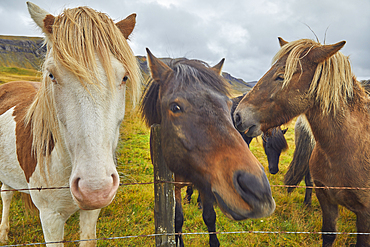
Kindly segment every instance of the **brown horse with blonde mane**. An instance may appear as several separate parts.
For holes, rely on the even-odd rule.
[[[294,117],[301,114],[305,114],[315,139],[316,143],[309,162],[310,171],[315,185],[321,187],[326,187],[370,188],[370,117],[369,106],[370,100],[363,88],[352,73],[351,67],[348,57],[338,51],[344,46],[345,41],[330,45],[324,45],[308,39],[303,39],[288,43],[279,37],[281,48],[274,58],[272,67],[258,82],[251,92],[245,96],[236,109],[234,116],[238,130],[247,131],[248,135],[253,136],[260,132],[288,122]],[[356,214],[357,220],[356,224],[358,233],[370,233],[370,190],[332,189],[316,189],[316,194],[321,206],[323,221],[322,230],[323,246],[332,246],[336,235],[329,232],[337,232],[336,223],[338,216],[338,205],[342,205]],[[356,246],[370,246],[370,236],[366,234],[358,234]]]
[[[148,62],[152,79],[148,84],[141,105],[142,114],[148,126],[159,123],[161,127],[161,140],[163,157],[169,169],[175,173],[176,181],[182,181],[191,182],[198,188],[203,206],[203,218],[210,232],[209,239],[210,246],[219,246],[215,227],[216,215],[212,205],[216,202],[225,215],[234,220],[264,217],[269,215],[275,210],[275,203],[272,197],[270,186],[263,168],[233,125],[231,113],[232,101],[228,98],[228,86],[220,75],[223,61],[214,67],[210,67],[206,64],[197,60],[179,59],[164,63],[147,50],[148,54]],[[176,197],[176,232],[180,234],[176,236],[177,243],[183,247],[181,234],[182,222],[181,195]]]

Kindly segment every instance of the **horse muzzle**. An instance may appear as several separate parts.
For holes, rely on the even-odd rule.
[[[233,200],[228,196],[223,195],[216,190],[212,190],[215,196],[218,204],[223,213],[228,217],[234,220],[243,220],[249,218],[257,218],[266,217],[270,215],[274,212],[276,205],[272,195],[269,182],[264,172],[260,178],[244,171],[235,171],[233,178],[234,189],[242,200]]]
[[[258,136],[262,134],[262,132],[260,128],[260,124],[253,111],[249,108],[245,108],[239,109],[239,105],[235,110],[234,115],[234,119],[235,125],[238,131],[243,132],[246,136],[250,137],[254,137]]]
[[[99,209],[104,207],[110,204],[114,198],[116,193],[119,186],[119,177],[117,171],[109,176],[107,176],[99,179],[95,179],[79,177],[74,177],[71,181],[71,192],[74,199],[78,206],[83,210],[90,210]]]

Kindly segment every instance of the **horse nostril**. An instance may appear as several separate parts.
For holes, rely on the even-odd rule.
[[[259,201],[263,201],[267,200],[271,196],[271,192],[269,184],[266,175],[264,174],[259,178],[252,174],[245,172],[239,171],[234,175],[235,181],[234,179],[234,184],[237,189],[239,193],[245,201],[249,202],[252,204],[256,203]]]
[[[119,186],[120,181],[119,177],[117,173],[112,173],[114,174],[111,174],[112,179],[113,187]]]
[[[77,178],[73,181],[73,182],[72,186],[76,188],[77,190],[79,186],[79,182],[81,178],[79,177]]]
[[[71,184],[71,191],[74,196],[77,200],[82,200],[82,196],[80,191],[79,184],[81,179],[82,178],[78,177],[74,179]]]
[[[235,125],[236,126],[240,125],[241,119],[241,118],[239,113],[236,113],[234,117]]]
[[[237,181],[240,187],[244,193],[256,198],[256,199],[261,197],[262,193],[261,186],[262,188],[261,184],[256,177],[248,173],[242,173],[237,177]]]

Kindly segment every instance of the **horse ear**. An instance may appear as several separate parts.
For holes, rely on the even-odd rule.
[[[211,68],[213,70],[219,75],[222,75],[222,69],[225,59],[224,57],[219,63]]]
[[[283,39],[284,38],[278,37],[279,42],[280,46],[281,47],[288,43],[288,42]]]
[[[120,30],[126,39],[128,39],[134,28],[136,23],[136,14],[134,13],[124,19],[116,23],[116,25]]]
[[[312,50],[309,55],[314,62],[316,63],[320,63],[324,61],[329,58],[337,52],[345,45],[346,41],[342,41],[332,45],[324,45],[320,47],[318,47]]]
[[[150,70],[151,76],[155,81],[159,82],[163,76],[164,75],[170,71],[171,71],[171,68],[157,58],[152,54],[148,48],[146,48],[147,54],[148,66]]]
[[[55,17],[46,11],[42,9],[36,5],[30,2],[27,2],[28,10],[31,16],[31,17],[34,21],[43,31],[46,35],[48,35],[52,33],[52,26],[54,23],[54,21]]]

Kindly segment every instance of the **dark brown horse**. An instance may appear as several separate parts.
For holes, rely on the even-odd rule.
[[[301,114],[305,114],[309,123],[316,142],[309,164],[311,175],[316,186],[370,188],[370,131],[369,98],[363,88],[352,73],[349,59],[338,51],[344,46],[345,41],[330,45],[322,45],[317,42],[307,39],[300,40],[288,43],[279,37],[281,48],[274,58],[274,63],[271,68],[259,81],[249,94],[245,96],[236,109],[234,117],[239,130],[245,131],[251,136],[287,122]],[[357,232],[362,233],[370,233],[370,190],[338,189],[316,189],[316,195],[321,205],[323,221],[322,232],[335,232],[338,215],[338,205],[342,205],[355,213],[357,217]],[[360,234],[357,237],[357,246],[370,246],[370,235]],[[336,236],[335,234],[323,234],[323,246],[332,246]]]
[[[216,232],[215,225],[216,216],[212,205],[216,202],[225,215],[234,220],[264,217],[269,215],[275,210],[275,203],[272,197],[270,186],[263,168],[250,151],[238,132],[233,125],[231,114],[232,103],[228,96],[226,84],[220,75],[223,59],[220,64],[212,68],[197,60],[177,59],[166,64],[155,57],[147,49],[148,57],[147,57],[152,79],[145,90],[141,106],[142,114],[148,126],[155,124],[161,124],[161,139],[163,156],[170,170],[174,172],[176,181],[187,181],[193,183],[199,190],[203,205],[203,218],[210,232]],[[219,242],[215,234],[210,234],[210,246],[219,246]],[[176,206],[177,214],[181,214],[181,197],[176,196]],[[181,232],[182,220],[177,220],[176,225],[176,232]],[[178,245],[183,245],[181,235],[177,237]]]
[[[288,129],[283,129],[279,126],[271,129],[268,134],[262,133],[263,146],[266,156],[267,156],[269,172],[272,174],[278,173],[279,169],[279,159],[282,152],[288,149],[288,145],[284,135]],[[241,100],[245,95],[245,94],[238,96],[231,99],[232,101],[231,114],[232,116],[237,106]],[[184,198],[187,203],[190,203],[191,197],[193,193],[193,186],[191,185],[187,187],[186,194],[185,198]],[[249,148],[249,145],[253,139],[253,137],[249,137],[243,132],[238,132],[242,137],[248,146]],[[197,201],[199,208],[201,208],[201,200],[199,195]]]
[[[271,174],[275,174],[279,172],[279,160],[281,153],[287,149],[288,149],[288,145],[286,140],[284,136],[288,129],[283,129],[279,126],[269,130],[268,132],[262,134],[263,146],[268,162],[269,171]]]

